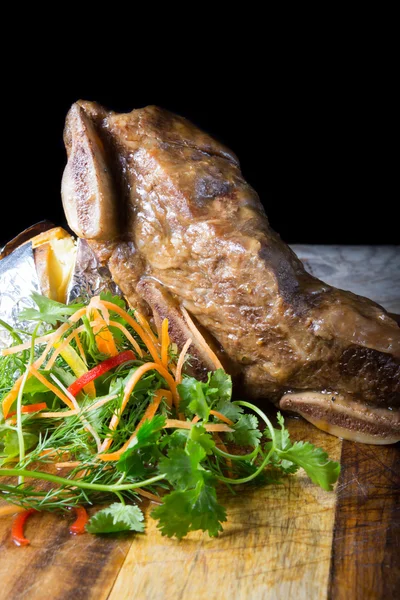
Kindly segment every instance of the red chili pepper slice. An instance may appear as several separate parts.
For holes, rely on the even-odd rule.
[[[47,408],[47,404],[43,402],[39,403],[30,405],[25,405],[21,407],[21,411],[23,414],[27,414],[35,412],[46,409]],[[11,411],[13,412],[8,413],[7,418],[9,418],[17,414],[16,411]]]
[[[73,524],[70,526],[69,530],[71,534],[76,535],[85,533],[85,526],[89,519],[86,509],[83,507],[73,507],[77,517]]]
[[[105,360],[95,367],[85,373],[71,384],[68,388],[68,391],[75,397],[82,389],[85,385],[122,363],[136,359],[134,352],[131,350],[127,350],[115,356]]]
[[[25,537],[24,532],[24,526],[27,519],[33,514],[39,512],[34,509],[30,509],[18,514],[13,523],[11,533],[13,542],[18,546],[25,546],[30,544],[30,541]]]

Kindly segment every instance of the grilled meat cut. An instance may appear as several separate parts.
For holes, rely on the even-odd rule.
[[[78,236],[87,240],[100,261],[108,266],[114,279],[131,305],[153,315],[156,327],[168,316],[173,339],[181,346],[191,337],[190,318],[194,319],[228,371],[234,375],[248,395],[254,398],[268,398],[281,408],[299,413],[319,427],[343,437],[369,443],[391,443],[400,439],[400,330],[384,309],[367,299],[331,287],[308,274],[298,258],[271,228],[257,194],[243,178],[237,158],[233,153],[183,118],[153,106],[122,114],[107,111],[96,103],[81,101],[72,106],[67,117],[65,135],[68,160],[62,183],[63,204],[69,225]],[[213,367],[202,343],[195,338],[190,349],[197,375]]]

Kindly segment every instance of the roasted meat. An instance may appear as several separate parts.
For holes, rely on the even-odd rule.
[[[169,318],[172,336],[181,347],[190,336],[190,318],[194,319],[228,371],[232,372],[246,394],[254,398],[269,399],[282,408],[299,413],[318,426],[343,437],[371,443],[390,443],[400,439],[400,330],[384,309],[367,299],[331,287],[308,274],[298,258],[271,228],[257,194],[243,178],[237,158],[233,153],[183,118],[153,106],[122,114],[107,111],[96,103],[80,101],[72,106],[67,116],[65,137],[68,159],[62,182],[63,203],[69,225],[78,236],[87,240],[101,262],[106,265],[130,304],[152,314],[157,328],[165,316]],[[202,344],[195,340],[190,349],[198,376],[213,366]]]

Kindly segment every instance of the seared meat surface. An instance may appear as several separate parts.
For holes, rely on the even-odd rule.
[[[158,328],[164,316],[169,318],[172,338],[181,346],[191,336],[182,306],[196,319],[226,368],[238,378],[248,396],[270,399],[282,407],[298,412],[319,426],[339,435],[372,443],[389,443],[400,439],[400,329],[382,308],[371,301],[331,287],[306,273],[302,263],[271,228],[257,194],[243,178],[235,154],[182,118],[153,106],[122,114],[108,112],[96,103],[80,101],[72,106],[67,118],[65,136],[68,159],[62,186],[64,208],[70,226],[79,237],[86,239],[101,261],[107,265],[130,304],[152,314]],[[194,342],[190,350],[195,359],[198,374],[212,366],[201,345]]]

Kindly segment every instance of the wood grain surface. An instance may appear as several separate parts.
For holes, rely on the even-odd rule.
[[[400,598],[400,446],[383,446],[358,445],[344,440],[342,450],[342,468],[341,477],[337,487],[337,502],[335,530],[332,554],[332,565],[329,597],[333,599],[346,600],[350,598],[360,600],[380,598],[390,599]]]
[[[226,490],[221,497],[228,510],[228,520],[221,535],[214,539],[196,532],[180,542],[163,538],[149,517],[145,535],[122,535],[115,537],[83,535],[72,538],[68,532],[68,519],[53,515],[35,515],[27,525],[26,532],[31,541],[31,547],[16,548],[10,540],[10,518],[0,518],[0,598],[6,600],[17,598],[60,600],[111,600],[179,598],[236,599],[282,599],[295,598],[299,600],[398,598],[400,589],[399,563],[400,533],[399,489],[399,446],[375,447],[344,442],[321,431],[301,419],[287,419],[292,439],[307,439],[327,450],[332,458],[341,459],[342,475],[334,493],[328,493],[313,485],[301,472],[286,479],[282,485],[241,488],[234,497]]]

